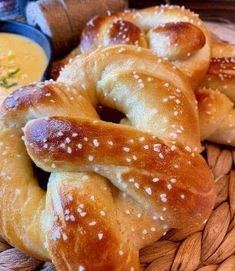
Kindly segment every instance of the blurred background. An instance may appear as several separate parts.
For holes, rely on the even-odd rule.
[[[176,4],[183,5],[186,7],[191,9],[200,14],[202,18],[218,18],[226,20],[230,20],[235,22],[235,0],[215,0],[205,1],[207,0],[191,1],[163,0],[164,1],[158,0],[129,0],[129,8],[141,8],[161,4]],[[8,19],[13,18],[22,19],[25,15],[25,6],[29,0],[0,0],[0,19]],[[88,2],[90,0],[84,0]]]
[[[26,0],[0,0],[0,18],[1,20],[6,19],[16,19],[20,20],[21,19],[23,20],[25,12],[25,7],[28,1]]]

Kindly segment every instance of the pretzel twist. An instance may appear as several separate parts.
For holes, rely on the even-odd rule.
[[[208,167],[198,152],[200,147],[198,122],[193,92],[181,73],[176,70],[167,61],[160,61],[149,51],[128,46],[116,46],[98,50],[88,55],[78,56],[62,73],[58,80],[73,84],[69,86],[59,82],[34,85],[20,89],[6,99],[1,109],[0,147],[2,152],[0,188],[0,232],[7,241],[36,258],[51,259],[58,270],[132,270],[141,270],[138,257],[138,250],[159,238],[171,228],[181,229],[186,228],[193,230],[199,229],[209,215],[214,203],[213,181]],[[103,122],[99,118],[94,108],[98,102],[120,110],[125,113],[133,127]],[[47,192],[40,189],[34,176],[29,155],[40,168],[51,173]],[[24,131],[23,143],[21,138]]]
[[[235,103],[235,45],[222,42],[212,42],[212,56],[209,68],[203,82],[201,86],[202,87],[210,88],[218,90],[223,93],[227,96]]]
[[[104,17],[96,17],[89,22],[82,32],[80,47],[81,51],[93,50],[98,47],[116,44],[130,44],[140,46],[145,48],[149,48],[160,57],[165,57],[172,61],[178,68],[190,78],[193,87],[197,87],[202,81],[207,71],[210,59],[210,37],[204,25],[197,15],[183,8],[176,6],[158,6],[139,10],[127,11]]]
[[[198,101],[201,135],[201,139],[207,139],[213,142],[235,146],[235,111],[234,107],[235,97],[235,45],[223,43],[224,42],[214,42],[212,49],[212,57],[207,74],[201,86],[197,92],[196,95]]]
[[[161,57],[167,58],[172,62],[184,73],[189,77],[191,85],[195,88],[202,84],[201,86],[211,89],[217,89],[229,97],[233,102],[235,101],[234,78],[235,73],[234,66],[235,61],[234,56],[234,45],[229,45],[222,43],[214,43],[210,46],[210,40],[208,33],[201,21],[188,11],[174,6],[166,6],[162,7],[154,7],[145,9],[138,11],[130,11],[92,19],[83,30],[80,47],[81,51],[93,50],[98,47],[113,44],[132,44],[150,49],[156,54]],[[199,107],[201,138],[220,143],[234,146],[234,129],[235,124],[233,110],[230,110],[229,117],[223,123],[219,120],[225,119],[224,113],[215,102],[209,102],[212,96],[219,95],[211,92],[207,99],[198,99]],[[213,57],[210,62],[210,47],[212,45],[212,55]],[[207,109],[213,103],[214,109]],[[202,97],[202,93],[196,97]],[[224,108],[228,103],[225,102]],[[228,100],[222,98],[222,101]],[[207,100],[209,104],[204,103]],[[215,124],[216,119],[219,122]],[[209,69],[207,70],[209,62]]]
[[[196,96],[198,103],[200,126],[201,141],[207,139],[213,142],[235,146],[235,111],[233,102],[221,92],[210,89],[203,88],[197,91]]]

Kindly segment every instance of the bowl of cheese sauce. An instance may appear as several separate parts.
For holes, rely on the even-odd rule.
[[[52,53],[50,42],[39,30],[24,24],[16,22],[6,22],[0,21],[0,100],[4,99],[8,95],[19,87],[38,81],[47,79],[51,57],[51,51]]]

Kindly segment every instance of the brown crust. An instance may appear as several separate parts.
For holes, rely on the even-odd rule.
[[[145,47],[143,43],[144,43],[144,32],[143,32],[135,25],[130,22],[123,20],[118,20],[114,22],[113,23],[110,28],[110,34],[109,36],[110,40],[109,45],[120,44],[131,44],[140,46]]]
[[[124,44],[130,44],[137,45],[143,47],[147,47],[147,45],[144,32],[138,27],[132,23],[128,21],[116,18],[114,14],[111,18],[110,16],[104,17],[96,17],[89,22],[83,30],[81,36],[80,48],[82,52],[94,50],[98,47],[107,45]]]
[[[55,112],[60,115],[72,115],[76,114],[83,115],[82,108],[87,108],[88,112],[85,113],[95,118],[96,119],[98,116],[95,110],[92,106],[80,93],[78,88],[74,86],[69,86],[59,82],[55,82],[51,80],[52,81],[47,81],[29,85],[21,88],[17,90],[7,97],[3,103],[0,109],[1,115],[4,116],[3,122],[8,125],[11,123],[16,126],[20,126],[24,124],[26,119],[35,118],[39,115],[42,116],[46,116],[52,114],[49,112]],[[76,102],[79,100],[79,103]]]
[[[175,65],[189,77],[194,88],[202,82],[208,68],[211,50],[209,33],[203,23],[197,15],[183,8],[175,6],[157,6],[139,10],[130,10],[104,17],[97,17],[88,22],[84,29],[81,40],[81,45],[82,51],[91,50],[111,44],[121,43],[138,45],[139,46],[152,48],[155,53],[161,57],[166,57],[173,61]],[[111,39],[109,32],[116,21],[125,26],[121,32],[119,31],[121,27],[114,27]],[[155,31],[160,30],[160,35],[156,35]],[[128,31],[122,34],[123,30]],[[180,36],[176,37],[176,32]],[[164,47],[169,49],[164,51]],[[113,39],[113,34],[116,35]],[[170,41],[168,43],[168,37]]]
[[[153,49],[158,55],[158,44],[157,40],[160,39],[167,40],[167,41],[164,47],[169,48],[168,50],[169,52],[164,53],[163,57],[167,57],[174,60],[187,57],[188,56],[199,50],[204,46],[206,42],[206,38],[202,31],[199,28],[192,24],[187,22],[175,22],[173,23],[167,23],[156,27],[151,30],[148,34],[151,49]],[[157,34],[156,38],[152,43],[151,40],[152,36]]]
[[[199,116],[200,124],[201,139],[204,140],[209,138],[220,127],[222,123],[231,111],[233,107],[233,103],[223,94],[217,91],[210,89],[205,89],[205,88],[196,92],[196,96],[198,103]]]
[[[203,83],[203,86],[205,86],[209,88],[217,89],[228,96],[234,103],[235,101],[235,58],[233,57],[223,57],[219,58],[212,58],[210,64],[206,77]]]
[[[199,28],[192,24],[187,22],[177,22],[175,23],[166,23],[165,25],[157,27],[152,31],[158,32],[164,34],[166,34],[170,39],[171,44],[173,45],[177,43],[183,46],[185,43],[189,43],[192,48],[193,51],[201,49],[205,44],[206,41],[205,36],[201,30]]]
[[[54,99],[56,96],[56,92],[54,91],[53,84],[45,84],[41,83],[43,84],[32,84],[21,88],[17,90],[7,97],[3,103],[1,110],[2,114],[4,114],[4,112],[17,111],[22,111],[36,104],[43,103],[49,103],[50,99]]]
[[[207,75],[208,74],[210,76],[215,76],[213,77],[218,78],[221,80],[234,80],[235,76],[235,58],[231,57],[226,57],[228,58],[212,58],[210,64]]]
[[[100,29],[102,21],[103,21],[103,17],[95,17],[89,22],[83,30],[81,35],[80,44],[80,48],[82,52],[92,50],[97,48],[98,47],[97,40],[97,29]]]

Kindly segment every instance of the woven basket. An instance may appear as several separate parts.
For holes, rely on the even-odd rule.
[[[217,196],[215,207],[203,230],[191,235],[181,242],[177,242],[171,241],[173,234],[169,234],[163,239],[156,242],[152,245],[141,250],[140,255],[140,261],[143,267],[144,271],[195,271],[235,271],[235,171],[233,170],[235,163],[235,149],[227,149],[217,145],[206,144],[205,149],[205,156],[214,176]],[[18,271],[51,271],[55,270],[53,264],[49,263],[44,263],[27,256],[9,245],[2,239],[0,239],[0,271],[9,271],[13,270]]]

